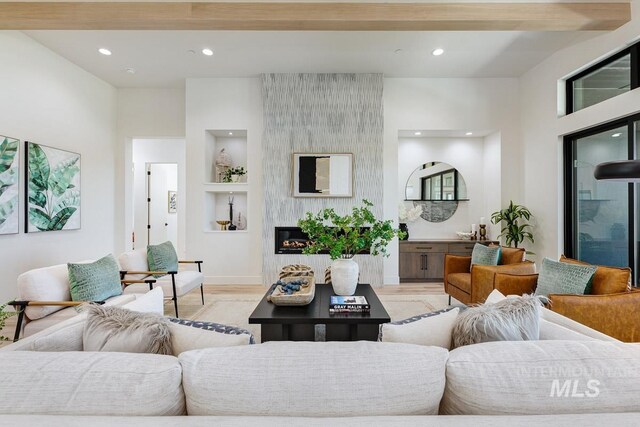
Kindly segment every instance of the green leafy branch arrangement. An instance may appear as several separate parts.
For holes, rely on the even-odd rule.
[[[246,174],[247,172],[245,168],[243,167],[233,167],[226,170],[223,176],[223,182],[228,183],[232,182],[232,176],[235,175],[242,176]]]
[[[395,237],[404,237],[404,232],[393,228],[391,220],[377,220],[370,209],[374,205],[367,199],[363,200],[364,207],[353,207],[350,215],[339,216],[333,208],[326,208],[315,214],[307,212],[304,219],[298,220],[298,226],[308,235],[310,242],[303,250],[303,254],[316,254],[324,250],[328,251],[332,261],[340,258],[349,259],[359,253],[369,250],[371,255],[379,255],[388,256],[386,248],[390,241]]]
[[[16,314],[15,312],[9,312],[5,311],[6,305],[7,304],[3,304],[1,305],[0,306],[0,330],[2,330],[5,326],[6,319],[10,318]],[[0,335],[0,341],[8,341],[11,339],[7,337]]]
[[[19,146],[19,140],[4,138],[0,144],[0,197],[10,188],[18,182],[18,174],[16,168],[12,168]],[[0,225],[2,225],[11,215],[17,207],[18,203],[18,196],[17,195],[4,202],[0,203]]]
[[[40,231],[62,230],[65,225],[78,208],[80,203],[80,194],[71,182],[80,169],[78,165],[79,156],[60,162],[52,168],[46,154],[38,144],[30,144],[28,160],[29,176],[29,221]]]
[[[524,206],[515,204],[511,200],[508,207],[499,211],[495,212],[491,215],[491,223],[496,224],[504,221],[505,225],[501,230],[499,237],[505,236],[505,242],[507,246],[514,246],[516,249],[526,238],[534,244],[534,236],[528,229],[532,226],[524,221],[529,221],[532,216],[531,212]]]

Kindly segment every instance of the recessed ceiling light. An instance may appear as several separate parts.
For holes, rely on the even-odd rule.
[[[132,68],[126,68],[124,71],[129,74],[135,74],[136,72],[136,70]]]
[[[100,48],[99,47],[98,52],[103,55],[108,56],[112,55],[112,53],[109,49],[105,48]]]
[[[229,135],[232,136],[233,134],[233,132],[229,132]]]
[[[214,52],[213,51],[213,50],[208,48],[204,48],[203,50],[202,48],[202,53],[207,56],[212,56]]]
[[[443,54],[444,53],[444,49],[440,48],[437,48],[433,50],[432,53],[433,56],[439,56]]]
[[[421,132],[419,131],[417,131],[415,132],[414,133],[415,136],[420,136],[421,134]]]
[[[403,49],[399,48],[397,49],[395,49],[394,52],[396,54],[401,54],[403,51]]]
[[[187,53],[191,54],[195,54],[196,53],[194,49],[193,51],[191,48],[191,50],[187,50]]]
[[[466,132],[465,134],[466,136],[470,136],[473,135],[473,132]]]
[[[623,134],[619,133],[615,133],[611,135],[611,137],[616,138],[621,136]]]

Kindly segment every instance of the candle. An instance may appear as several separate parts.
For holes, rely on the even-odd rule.
[[[481,217],[480,220],[480,224],[482,225],[486,224],[485,221],[485,217]]]
[[[471,232],[473,233],[477,232],[477,225],[475,224],[471,224]]]

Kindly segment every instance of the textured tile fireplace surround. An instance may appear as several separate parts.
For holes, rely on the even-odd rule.
[[[369,199],[374,205],[374,212],[378,217],[382,217],[383,183],[383,79],[381,74],[265,74],[263,78],[263,95],[264,129],[262,151],[264,180],[263,263],[263,280],[265,285],[271,284],[283,265],[298,263],[310,265],[315,270],[317,281],[322,281],[325,268],[331,263],[327,255],[276,254],[271,248],[275,247],[274,227],[294,227],[307,211],[315,212],[326,207],[334,207],[338,213],[347,213],[354,206],[361,205],[363,199]],[[354,198],[294,198],[292,194],[292,153],[354,153]],[[379,287],[383,282],[382,258],[359,254],[356,259],[360,267],[362,281]]]

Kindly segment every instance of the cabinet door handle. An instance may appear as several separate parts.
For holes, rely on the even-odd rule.
[[[417,245],[416,249],[420,249],[425,250],[432,249],[432,247],[418,247]]]
[[[421,270],[424,270],[425,269],[424,254],[422,254],[421,257]]]
[[[424,266],[425,264],[424,270],[428,270],[428,257],[427,259],[428,255],[426,253],[424,256]]]

